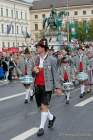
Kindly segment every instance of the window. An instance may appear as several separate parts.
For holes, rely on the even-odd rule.
[[[3,16],[3,8],[1,8],[1,16]]]
[[[74,15],[78,15],[78,11],[76,11],[75,10]]]
[[[13,10],[11,10],[11,16],[13,19]]]
[[[93,10],[91,10],[91,14],[93,14]]]
[[[19,42],[18,41],[17,46],[19,46]]]
[[[86,15],[86,11],[84,9],[83,14],[84,15]]]
[[[19,27],[17,25],[17,35],[19,32]]]
[[[38,31],[38,24],[35,24],[35,31]]]
[[[44,15],[43,13],[42,18],[45,18],[45,14]]]
[[[2,33],[4,33],[4,25],[2,23],[1,26]]]
[[[25,30],[27,34],[27,27],[25,27]]]
[[[2,42],[2,48],[5,48],[5,42]]]
[[[10,34],[12,27],[12,23],[9,23],[7,26],[7,34]]]
[[[7,34],[9,34],[9,25],[7,25]]]
[[[23,46],[26,44],[22,43],[22,47]]]
[[[13,41],[13,47],[15,47],[15,43]]]
[[[23,27],[22,25],[21,27],[21,34],[23,35],[24,34]]]
[[[14,25],[12,25],[12,34],[14,34]]]
[[[16,11],[16,17],[18,20],[18,11]]]
[[[8,42],[8,49],[10,46],[10,42]]]
[[[27,20],[27,13],[25,13],[25,20]]]
[[[6,15],[8,18],[8,9],[6,9]]]
[[[68,17],[69,16],[69,12],[67,12]]]
[[[35,19],[38,19],[38,15],[35,15]]]
[[[21,11],[21,19],[23,19],[23,13]]]

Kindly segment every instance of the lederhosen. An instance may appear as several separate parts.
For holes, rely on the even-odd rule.
[[[44,77],[45,79],[44,74],[44,68],[40,68],[42,69],[39,68],[40,71],[39,73],[35,75],[35,84],[34,82],[35,88],[35,97],[38,108],[39,107],[42,105],[40,104],[49,105],[51,99],[52,91],[45,91],[45,81]],[[39,67],[40,61],[40,58],[37,58],[36,63],[35,65]]]

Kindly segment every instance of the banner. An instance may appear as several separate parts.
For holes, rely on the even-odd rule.
[[[76,27],[76,22],[75,21],[71,21],[70,24],[71,37],[71,41],[72,39],[76,39],[77,38]]]
[[[10,34],[12,26],[12,24],[11,22],[8,26],[7,24],[7,34]]]

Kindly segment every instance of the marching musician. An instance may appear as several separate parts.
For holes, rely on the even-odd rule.
[[[77,54],[75,58],[74,56],[74,66],[76,67],[74,67],[76,75],[80,73],[81,72],[85,72],[87,74],[89,67],[89,62],[88,58],[85,53],[84,50],[85,50],[84,46],[80,46],[77,50]],[[84,98],[83,97],[85,93],[85,82],[86,81],[82,80],[80,82],[81,89],[80,98]],[[88,91],[86,92],[89,92],[89,88]]]
[[[32,57],[31,52],[28,47],[27,47],[24,52],[24,56],[21,56],[21,57],[17,65],[17,72],[18,72],[20,76],[24,76],[28,75],[31,76],[32,74],[32,69],[34,65],[34,63]],[[30,101],[28,100],[32,101],[33,97],[33,88],[30,87],[30,84],[24,84],[26,90],[25,99],[24,103],[26,104]]]
[[[53,56],[49,54],[48,50],[48,46],[47,39],[44,38],[39,41],[39,42],[36,46],[37,51],[38,55],[38,57],[36,59],[35,67],[33,69],[33,74],[35,77],[35,96],[37,105],[40,109],[41,115],[41,121],[39,129],[37,133],[37,136],[41,136],[44,135],[44,127],[47,120],[47,119],[49,120],[48,124],[48,128],[52,128],[54,124],[56,118],[50,111],[48,107],[49,104],[51,99],[51,96],[54,90],[56,92],[61,92],[61,87],[59,79],[58,71],[57,66],[57,60]]]
[[[62,85],[62,87],[65,87],[63,85],[65,85],[63,84],[71,81],[71,72],[70,59],[68,55],[67,56],[67,51],[66,50],[62,50],[61,54],[61,58],[59,67],[58,71],[59,71],[60,78]],[[68,91],[64,91],[66,99],[66,104],[69,104],[70,94],[70,92]]]

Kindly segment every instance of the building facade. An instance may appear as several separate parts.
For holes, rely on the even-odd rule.
[[[57,11],[61,11],[62,10],[68,11],[69,15],[64,17],[63,19],[64,23],[68,21],[67,20],[71,21],[72,20],[82,21],[85,20],[89,20],[93,19],[93,4],[91,0],[68,0],[60,0],[62,1],[56,0],[43,0],[35,1],[31,4],[32,3],[28,3],[23,0],[0,0],[0,47],[13,47],[22,46],[34,40],[38,40],[40,37],[41,33],[43,29],[43,19],[44,17],[48,17],[50,16],[51,6],[53,4],[57,10]],[[26,42],[25,38],[25,34],[26,32],[31,33],[31,37],[33,39]]]
[[[32,5],[29,3],[24,2],[26,1],[20,0],[0,0],[0,47],[16,47],[20,46],[25,45],[25,33],[27,32],[31,32],[31,28],[30,26],[31,24],[29,12],[29,7]]]
[[[89,20],[93,19],[93,4],[91,0],[87,1],[88,0],[80,0],[82,1],[78,0],[79,1],[75,0],[60,0],[62,1],[54,0],[55,1],[51,0],[40,0],[38,1],[33,2],[33,6],[30,8],[31,24],[31,30],[33,33],[33,38],[37,38],[37,40],[40,36],[40,34],[43,29],[43,17],[49,17],[50,12],[51,8],[50,8],[52,4],[54,5],[57,10],[58,11],[63,10],[68,11],[69,15],[63,18],[64,24],[67,20],[71,21],[74,20],[78,21]]]

